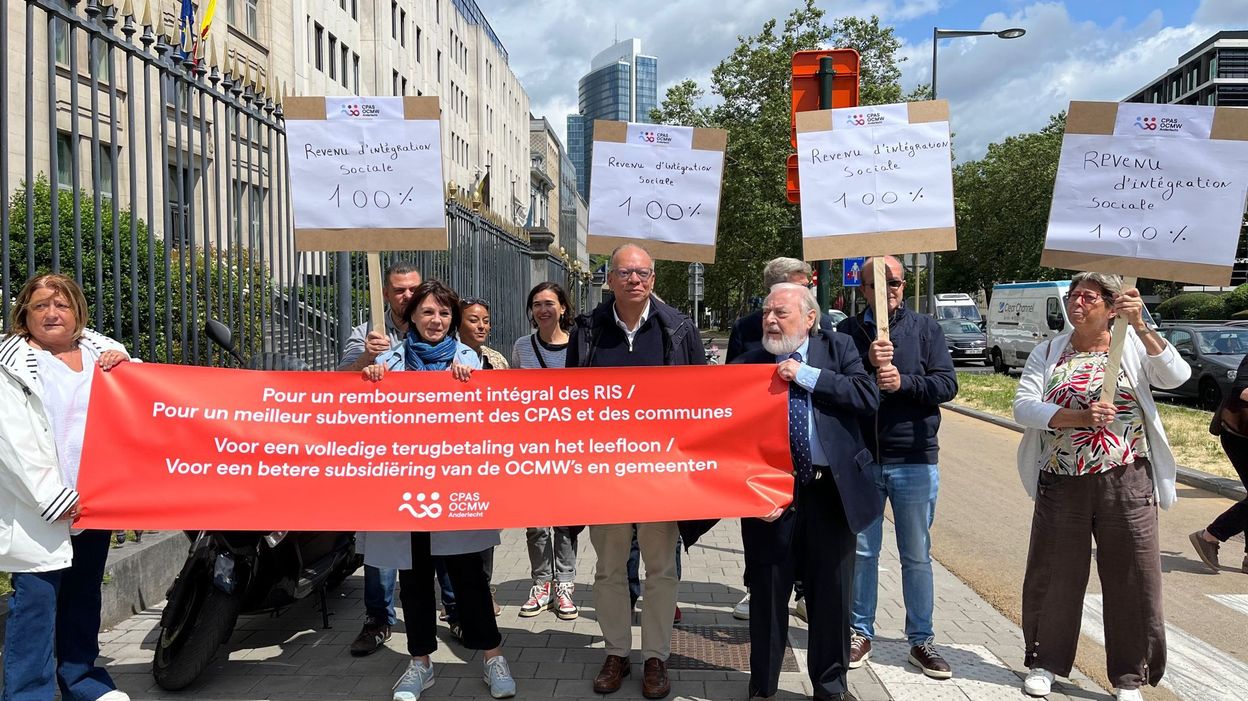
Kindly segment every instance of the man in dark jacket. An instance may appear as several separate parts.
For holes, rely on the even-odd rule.
[[[819,309],[813,293],[802,286],[784,283],[774,286],[764,305],[762,347],[742,354],[736,362],[776,365],[777,377],[788,383],[790,448],[794,466],[794,496],[791,506],[765,519],[743,518],[742,533],[751,594],[750,699],[771,699],[777,689],[788,627],[788,603],[797,570],[802,572],[809,621],[808,670],[815,700],[846,699],[850,641],[849,620],[854,565],[855,534],[880,518],[883,505],[867,474],[872,458],[861,436],[860,421],[876,412],[880,396],[848,336],[815,329]]]
[[[641,633],[644,662],[642,688],[645,698],[658,699],[670,694],[670,681],[666,670],[679,580],[676,567],[677,522],[590,525],[590,538],[598,559],[593,587],[594,601],[608,656],[593,683],[594,693],[611,693],[618,690],[630,670],[632,608],[630,604],[627,567],[634,529],[645,566],[644,607],[641,613]],[[706,365],[699,333],[690,318],[653,297],[654,261],[641,246],[625,244],[612,253],[607,279],[614,298],[577,319],[569,338],[566,367],[628,367],[668,365]]]
[[[809,263],[794,258],[778,257],[768,262],[763,269],[763,284],[765,292],[769,292],[774,285],[785,281],[809,288],[812,281],[813,270]],[[730,363],[745,351],[760,347],[763,334],[762,311],[757,310],[738,319],[731,329],[725,362]],[[821,329],[832,331],[835,326],[830,315],[821,312],[819,325]]]
[[[878,340],[872,309],[842,321],[837,330],[850,336],[875,377],[882,395],[878,414],[862,421],[863,434],[876,459],[870,470],[878,494],[892,503],[902,574],[903,596],[906,612],[905,632],[911,648],[908,660],[931,678],[950,678],[953,671],[933,645],[933,583],[930,555],[930,527],[933,522],[939,482],[937,461],[941,403],[954,399],[958,390],[955,369],[941,328],[932,318],[904,308],[904,271],[897,258],[885,257],[890,341]],[[858,535],[852,628],[850,668],[860,667],[870,656],[878,593],[878,561],[882,538],[882,517]],[[873,258],[863,269],[862,284],[869,300],[874,294]]]

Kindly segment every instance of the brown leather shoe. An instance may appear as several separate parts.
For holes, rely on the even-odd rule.
[[[350,646],[350,655],[359,657],[366,656],[380,649],[391,636],[391,627],[383,620],[368,619],[364,624],[360,633]]]
[[[947,679],[953,676],[950,666],[937,651],[930,638],[921,645],[911,647],[908,661],[921,669],[924,675],[936,679]]]
[[[644,697],[648,699],[662,699],[670,693],[670,683],[665,662],[657,658],[649,658],[644,663],[642,691]]]
[[[1218,555],[1220,543],[1211,543],[1203,538],[1204,530],[1190,534],[1189,538],[1197,554],[1206,566],[1214,573],[1220,573],[1220,569]]]
[[[850,669],[857,669],[863,666],[870,656],[872,646],[870,639],[864,636],[853,633],[851,639],[849,663],[848,665]]]
[[[614,655],[608,655],[593,682],[594,693],[607,694],[620,690],[623,678],[629,676],[631,671],[629,659]]]

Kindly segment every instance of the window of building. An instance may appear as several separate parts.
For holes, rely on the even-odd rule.
[[[253,38],[259,38],[259,23],[258,0],[243,0],[245,4],[245,31],[247,35]]]
[[[406,46],[406,11],[400,8],[399,13],[399,38],[401,46]]]
[[[420,26],[416,24],[415,29],[415,35],[416,61],[419,63],[422,59],[422,30]]]
[[[401,77],[400,81],[401,93],[399,93],[406,96],[408,82],[406,77]]]
[[[349,86],[349,62],[350,50],[345,44],[341,44],[341,60],[340,64],[341,68],[341,83],[344,88]]]
[[[442,12],[442,0],[435,0],[436,23],[441,24],[442,20],[441,18]]]
[[[56,140],[57,176],[58,189],[73,189],[73,149],[70,135],[58,132]]]
[[[397,69],[392,72],[392,94],[397,96],[401,94],[399,91],[399,75]]]
[[[442,62],[442,51],[438,49],[436,57],[436,69],[437,79],[440,85],[443,79]]]
[[[360,72],[360,59],[359,55],[353,53],[352,58],[354,90],[356,94],[360,94],[360,80],[359,76]]]
[[[103,83],[111,83],[113,80],[113,66],[107,44],[106,42],[97,40],[90,42],[92,57],[92,63],[93,69],[98,80]]]
[[[337,39],[332,33],[328,35],[328,74],[331,79],[336,79],[337,74],[336,70],[337,44]]]
[[[314,26],[314,37],[313,42],[315,46],[315,66],[317,70],[324,70],[323,63],[324,29],[318,22]]]
[[[98,194],[104,198],[111,199],[114,193],[113,170],[114,164],[111,146],[101,143],[97,151],[97,160],[99,171],[99,189]]]
[[[392,0],[391,15],[392,35],[392,39],[398,39],[398,25],[399,27],[398,14],[399,10],[397,0]]]
[[[55,48],[55,59],[58,64],[68,64],[70,60],[70,53],[71,49],[70,38],[70,30],[68,22],[58,17],[54,20],[53,25]]]

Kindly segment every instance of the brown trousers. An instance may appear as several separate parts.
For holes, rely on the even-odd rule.
[[[1095,475],[1065,476],[1041,470],[1024,583],[1022,619],[1026,649],[1025,664],[1030,668],[1040,667],[1060,676],[1068,676],[1074,663],[1090,566],[1090,541],[1095,540],[1098,572],[1103,594],[1106,661],[1109,680],[1116,688],[1133,689],[1145,683],[1157,686],[1164,672],[1166,654],[1157,517],[1150,463],[1144,459]]]

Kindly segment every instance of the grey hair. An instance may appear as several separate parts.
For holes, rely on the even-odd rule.
[[[651,261],[652,266],[654,262],[654,258],[650,251],[642,245],[630,242],[619,245],[612,250],[609,257],[609,265],[614,268],[617,255],[623,250],[627,248],[635,248],[643,252]]]
[[[1108,306],[1112,306],[1114,296],[1121,293],[1123,289],[1123,279],[1119,275],[1094,272],[1081,272],[1072,277],[1070,289],[1073,290],[1082,284],[1089,285],[1099,288],[1104,303]]]
[[[819,307],[817,298],[813,290],[804,286],[786,282],[782,282],[772,285],[768,297],[770,297],[778,292],[789,291],[795,291],[799,293],[799,297],[801,304],[801,312],[804,315],[814,312],[816,316],[816,323],[812,324],[810,330],[810,334],[814,335],[818,329]]]
[[[773,259],[766,264],[763,271],[763,279],[764,287],[769,289],[779,283],[788,282],[791,274],[803,274],[809,278],[812,273],[812,268],[806,261],[785,257],[779,257]]]

